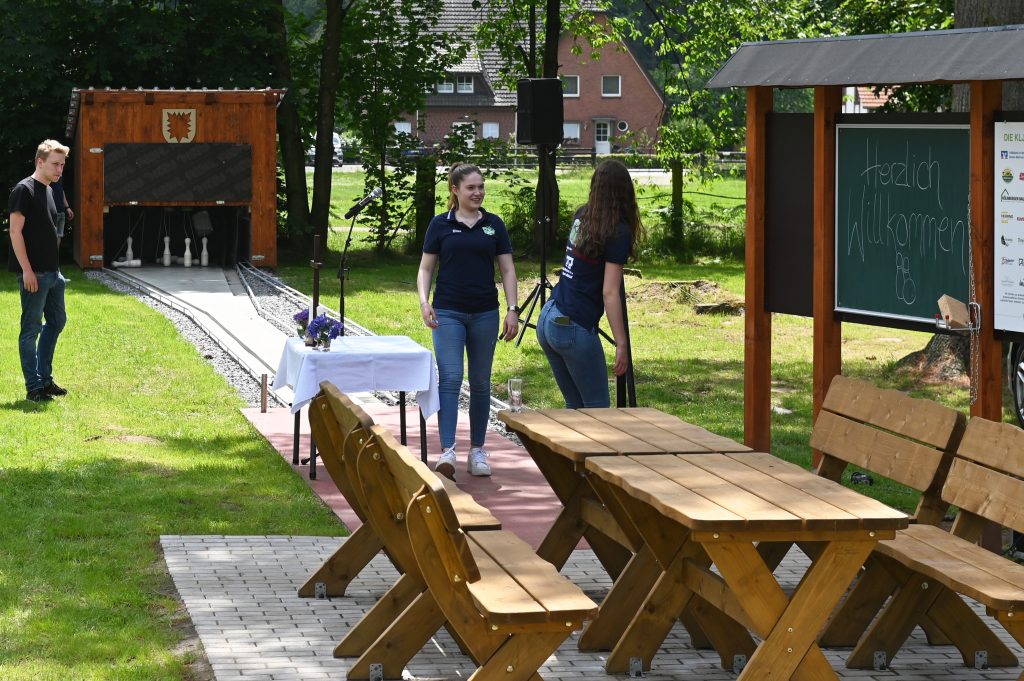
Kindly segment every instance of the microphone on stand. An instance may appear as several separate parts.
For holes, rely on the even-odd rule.
[[[362,209],[375,199],[380,197],[382,194],[382,189],[378,187],[372,190],[369,194],[360,200],[348,210],[344,216],[344,219],[354,218]]]

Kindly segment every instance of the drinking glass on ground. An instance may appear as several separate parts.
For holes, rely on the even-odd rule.
[[[508,381],[508,398],[511,411],[515,412],[519,412],[523,411],[522,389],[524,381],[520,378],[510,378]]]

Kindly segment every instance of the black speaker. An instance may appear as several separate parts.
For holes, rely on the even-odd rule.
[[[563,138],[563,109],[562,86],[559,78],[536,78],[534,79],[520,79],[517,84],[517,112],[516,116],[517,132],[516,138],[519,144],[534,144],[559,145]]]

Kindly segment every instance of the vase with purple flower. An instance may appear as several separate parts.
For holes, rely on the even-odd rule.
[[[329,351],[332,340],[340,336],[343,327],[341,322],[330,318],[325,314],[315,317],[308,325],[307,330],[307,334],[314,340],[316,347],[323,351]]]

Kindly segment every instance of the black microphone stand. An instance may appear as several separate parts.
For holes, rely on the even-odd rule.
[[[348,276],[349,268],[347,264],[347,255],[351,242],[356,215],[352,215],[351,221],[347,236],[343,248],[340,260],[337,274],[339,281],[339,314],[342,325],[341,331],[341,335],[345,336],[345,280]]]

